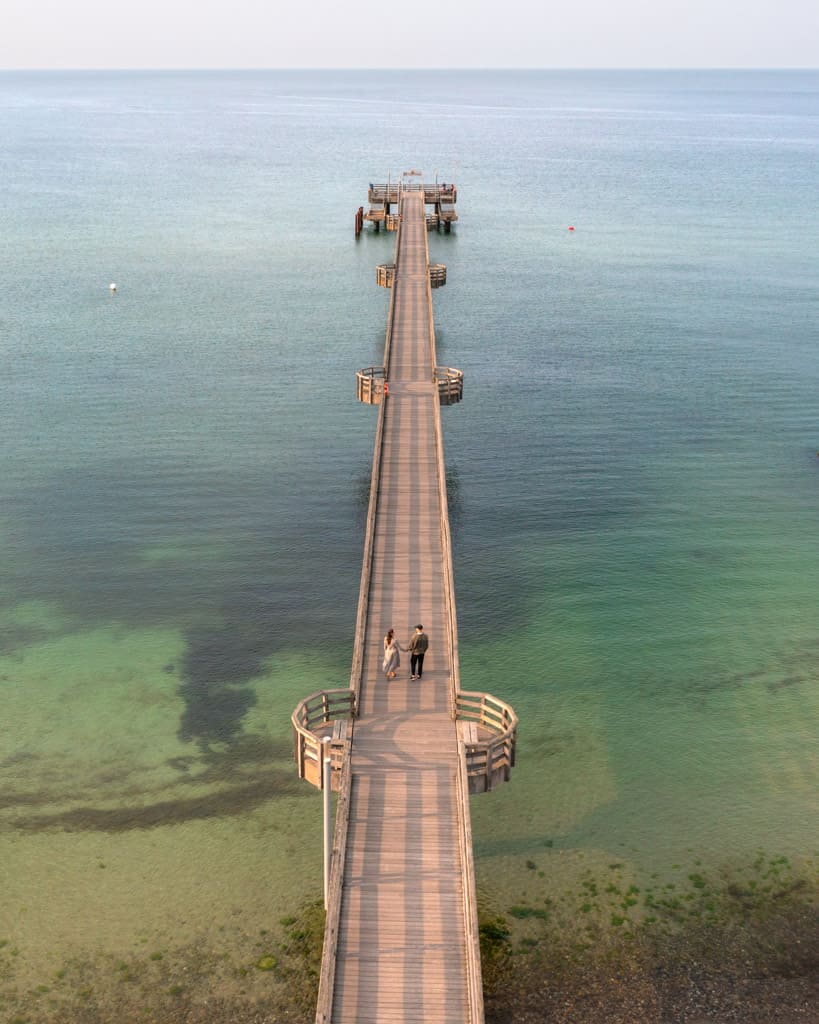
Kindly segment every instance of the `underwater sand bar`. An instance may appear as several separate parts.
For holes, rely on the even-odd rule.
[[[507,779],[513,762],[516,720],[511,709],[487,695],[460,693],[456,625],[440,408],[443,396],[437,379],[424,194],[421,188],[400,191],[395,258],[384,365],[362,399],[379,406],[368,522],[351,685],[357,714],[346,730],[334,729],[334,786],[339,792],[317,1019],[320,1024],[371,1021],[477,1024],[484,1021],[468,796]],[[406,653],[397,679],[386,681],[382,671],[383,635],[392,626],[405,646],[418,622],[431,639],[421,681],[410,679]],[[331,708],[338,706],[338,690],[313,696],[311,708],[327,707],[323,722],[294,717],[299,773],[317,783],[308,724],[316,736],[333,728]]]

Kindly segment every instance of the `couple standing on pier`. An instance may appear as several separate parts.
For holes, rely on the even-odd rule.
[[[407,648],[402,648],[396,637],[393,628],[389,629],[384,639],[384,659],[382,667],[387,679],[394,679],[397,673],[396,671],[400,665],[400,649],[411,654],[411,680],[418,680],[422,678],[424,656],[428,648],[428,637],[423,631],[423,626],[419,624],[415,627],[415,631]]]

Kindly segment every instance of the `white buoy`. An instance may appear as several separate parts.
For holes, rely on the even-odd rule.
[[[113,282],[109,284],[109,290],[112,294],[116,292],[117,290],[117,285]]]

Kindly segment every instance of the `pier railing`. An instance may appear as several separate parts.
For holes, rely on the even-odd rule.
[[[368,190],[368,198],[369,202],[398,203],[402,193],[423,192],[425,205],[430,205],[441,202],[455,203],[457,199],[457,190],[455,185],[449,183],[443,184],[426,184],[419,182],[405,182],[400,183],[396,182],[371,184]]]
[[[461,730],[464,737],[464,752],[470,793],[478,793],[489,791],[499,784],[509,780],[515,760],[518,719],[511,706],[487,693],[468,691],[458,691],[455,696],[456,716],[460,721],[471,724],[471,728]]]
[[[368,211],[364,217],[365,220],[368,220],[376,223],[376,225],[385,219],[386,215],[385,203],[371,200],[370,202]]]
[[[392,288],[395,280],[395,268],[394,264],[387,263],[376,266],[376,282],[380,287]],[[434,264],[429,266],[429,278],[431,287],[434,289],[444,286],[447,281],[447,267],[443,264]],[[388,226],[388,230],[394,230]]]
[[[466,974],[468,1009],[468,1020],[474,1024],[484,1024],[484,1011],[477,903],[474,879],[474,858],[468,799],[470,789],[466,756],[459,756],[457,772],[458,796],[456,803],[458,838],[464,882],[462,889],[463,901],[461,909],[463,915],[466,952]],[[436,407],[434,415],[439,502],[439,527],[441,536],[446,620],[446,639],[449,649],[451,670],[449,698],[451,718],[457,718],[457,697],[460,690],[459,646],[455,600],[454,576],[446,483],[446,474],[440,409]],[[434,376],[437,371],[433,308],[429,275],[427,279],[428,327]],[[428,241],[425,233],[426,259],[429,265]]]
[[[435,366],[434,371],[434,382],[436,383],[441,404],[446,405],[454,404],[461,401],[463,397],[463,371],[455,368]]]
[[[330,1024],[332,1011],[345,863],[353,782],[351,759],[345,756],[341,769],[336,811],[323,949],[316,1017],[316,1024]],[[350,682],[350,690],[355,696],[355,707],[357,707],[363,672],[378,497],[380,487],[385,407],[383,403],[378,414],[374,444],[368,508]],[[371,367],[373,371],[381,370],[384,375],[389,368],[394,317],[395,292],[391,290],[387,324],[385,351],[385,367]],[[398,269],[400,232],[396,240],[394,266]]]
[[[395,278],[395,268],[394,264],[389,263],[385,264],[381,264],[376,267],[376,282],[380,287],[392,288]]]
[[[351,758],[345,758],[340,773],[331,859],[331,869],[328,893],[319,987],[315,1022],[319,1024],[331,1023],[337,961],[343,884],[353,780]]]
[[[390,205],[399,203],[400,195],[402,190],[398,183],[377,183],[371,185],[368,191],[368,199],[371,204],[381,203]]]
[[[434,264],[429,267],[430,286],[434,289],[444,286],[447,280],[447,267],[443,264]]]
[[[337,790],[339,786],[339,776],[346,757],[349,741],[347,724],[356,714],[356,695],[350,688],[318,691],[300,702],[291,716],[294,733],[294,753],[299,775],[320,789],[323,789],[322,762],[324,746],[329,746],[332,770],[332,789]],[[324,737],[329,737],[329,744],[323,743]]]
[[[457,192],[455,186],[450,184],[423,185],[424,192],[425,204],[431,204],[444,201],[452,203],[456,201]]]
[[[357,371],[356,376],[358,401],[367,404],[380,404],[383,398],[385,377],[385,366],[371,366]]]

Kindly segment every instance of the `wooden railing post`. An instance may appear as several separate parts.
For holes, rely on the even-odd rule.
[[[323,878],[324,906],[326,911],[328,906],[331,853],[331,777],[332,767],[330,746],[331,742],[330,737],[324,736],[322,742],[322,761],[321,770],[323,797]]]

